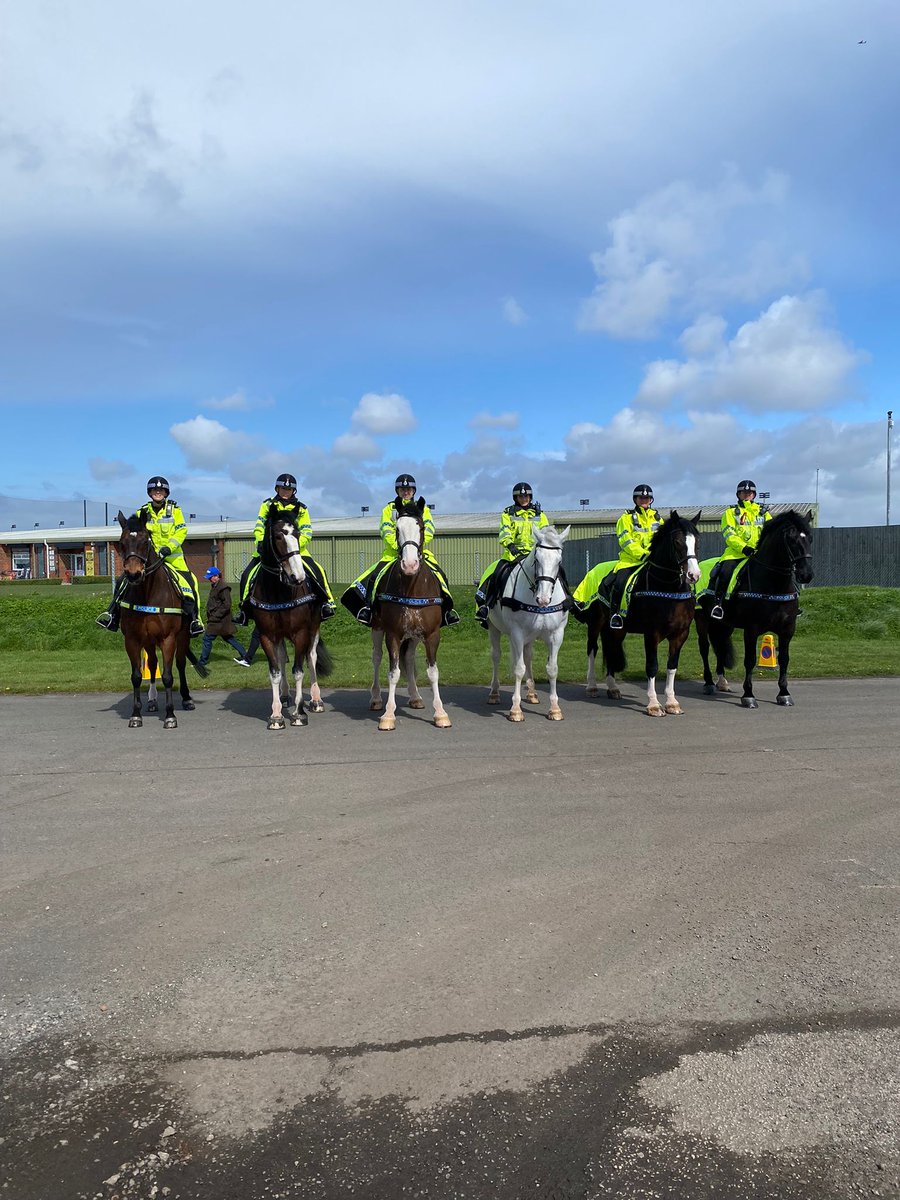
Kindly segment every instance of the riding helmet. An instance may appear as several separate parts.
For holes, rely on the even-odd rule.
[[[401,488],[412,487],[414,490],[417,486],[416,481],[410,474],[400,474],[395,481],[395,489],[397,492]]]
[[[297,485],[297,479],[291,474],[287,473],[283,473],[275,480],[275,488],[282,487],[288,488],[296,490]]]
[[[154,476],[147,481],[147,491],[149,495],[152,490],[160,488],[164,490],[166,496],[170,495],[170,489],[168,481],[164,477],[158,476]]]
[[[633,500],[644,497],[649,498],[652,504],[653,498],[653,491],[649,484],[640,484],[635,486],[633,493]]]
[[[738,483],[736,490],[736,496],[742,491],[752,491],[755,495],[757,492],[757,488],[754,482],[748,479],[744,479]]]
[[[533,495],[533,491],[531,485],[526,482],[519,482],[514,486],[512,494],[514,499],[519,495],[523,494],[532,497]]]

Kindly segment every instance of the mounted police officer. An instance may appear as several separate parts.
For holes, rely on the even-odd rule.
[[[291,473],[283,473],[275,480],[275,495],[264,500],[261,505],[254,530],[254,554],[242,573],[239,593],[241,598],[240,609],[236,624],[247,625],[252,615],[252,605],[248,603],[247,589],[251,573],[260,561],[259,549],[264,536],[268,517],[273,508],[279,516],[292,521],[298,536],[299,549],[311,586],[322,597],[321,610],[321,620],[326,620],[334,615],[336,607],[325,570],[308,552],[312,538],[313,530],[307,506],[296,497],[297,480]]]
[[[385,505],[381,513],[380,530],[384,549],[380,560],[360,575],[341,596],[341,603],[364,625],[371,626],[372,619],[373,587],[386,564],[396,560],[398,553],[396,530],[398,507],[415,501],[417,482],[411,474],[403,473],[395,481],[395,498]],[[442,625],[449,626],[459,623],[460,617],[453,607],[453,602],[446,577],[429,548],[435,534],[434,521],[428,505],[423,503],[422,515],[424,531],[423,556],[435,574],[441,588],[443,601]]]
[[[751,479],[742,479],[736,487],[737,504],[726,509],[723,515],[720,528],[726,544],[725,552],[713,567],[710,575],[709,586],[714,594],[714,604],[709,613],[712,619],[722,619],[724,615],[723,601],[726,596],[729,584],[739,562],[755,553],[763,525],[771,518],[771,513],[763,506],[756,502],[757,488]]]
[[[612,570],[601,583],[599,592],[610,608],[609,629],[623,629],[627,608],[625,591],[628,581],[634,573],[648,558],[652,537],[662,524],[662,519],[653,506],[653,490],[649,484],[637,484],[633,491],[633,507],[622,513],[616,525],[616,534],[619,546],[619,556]]]
[[[190,624],[190,637],[202,635],[205,629],[199,619],[198,603],[199,597],[197,581],[184,559],[182,548],[187,532],[187,525],[182,511],[175,501],[169,499],[170,489],[168,481],[163,476],[154,476],[147,482],[147,491],[150,498],[134,515],[139,517],[146,513],[146,527],[154,548],[176,579],[182,594],[183,611]],[[113,600],[106,611],[96,618],[96,622],[104,628],[113,632],[119,629],[122,595],[127,582],[122,575],[117,582]]]
[[[539,502],[533,500],[533,489],[529,483],[523,481],[515,484],[512,493],[513,503],[501,512],[498,537],[504,556],[491,564],[483,574],[475,593],[476,600],[480,601],[474,616],[487,629],[489,609],[496,601],[508,574],[508,564],[516,561],[531,551],[535,542],[534,525],[543,528],[551,523]]]

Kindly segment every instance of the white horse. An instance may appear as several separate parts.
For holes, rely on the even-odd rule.
[[[534,522],[532,526],[536,539],[533,549],[511,569],[499,601],[488,611],[493,669],[488,705],[500,704],[499,667],[501,651],[501,636],[504,632],[509,638],[511,662],[515,683],[511,709],[507,715],[510,721],[521,722],[524,718],[521,707],[522,679],[526,679],[526,703],[539,704],[533,678],[532,653],[535,640],[542,640],[548,647],[547,673],[550,689],[550,708],[547,715],[550,720],[563,720],[557,694],[558,656],[568,618],[568,609],[563,605],[567,598],[565,587],[560,580],[563,546],[571,527],[560,532],[551,526],[540,528]]]

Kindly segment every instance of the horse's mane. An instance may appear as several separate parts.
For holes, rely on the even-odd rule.
[[[127,518],[126,525],[127,532],[134,533],[146,529],[146,523],[139,513],[134,513]]]
[[[404,516],[411,517],[421,522],[422,518],[422,512],[416,501],[398,503],[394,501],[394,508],[397,514],[398,518]]]
[[[653,535],[650,545],[651,550],[656,548],[669,537],[674,528],[683,528],[696,533],[696,528],[690,519],[682,516],[676,510],[672,510],[669,517],[665,520]]]
[[[765,522],[761,530],[757,550],[772,538],[777,536],[787,526],[794,526],[811,538],[812,534],[812,529],[808,518],[794,509],[782,513]]]
[[[278,509],[274,504],[270,506],[266,518],[267,524],[273,524],[277,521],[282,520],[290,520],[298,515],[301,505],[295,501]]]

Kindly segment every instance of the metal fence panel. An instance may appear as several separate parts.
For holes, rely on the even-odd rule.
[[[815,529],[813,539],[813,558],[814,578],[810,586],[834,586],[863,585],[889,587],[900,587],[900,526],[878,526],[874,527],[836,527]]]

